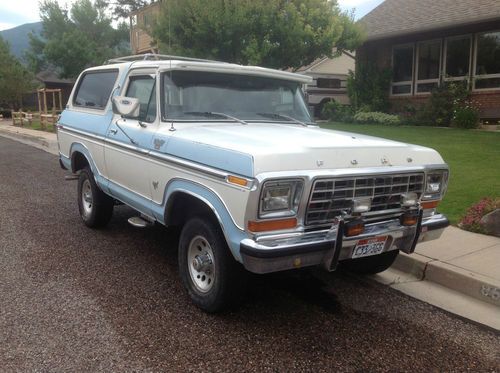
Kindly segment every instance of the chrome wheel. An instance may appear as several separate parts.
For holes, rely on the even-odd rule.
[[[213,286],[215,278],[215,264],[213,251],[208,241],[203,236],[196,236],[191,241],[188,248],[187,258],[190,277],[197,290],[203,293],[209,292]]]
[[[83,212],[86,217],[90,216],[92,212],[93,203],[93,199],[91,185],[90,181],[86,178],[83,182],[81,192],[82,204],[83,208]]]

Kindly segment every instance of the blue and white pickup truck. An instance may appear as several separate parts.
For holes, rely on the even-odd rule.
[[[230,302],[238,290],[243,269],[259,274],[317,265],[329,271],[335,270],[339,264],[359,273],[375,273],[387,269],[394,261],[399,252],[412,253],[418,241],[436,239],[448,224],[448,219],[435,210],[447,187],[448,167],[437,152],[428,148],[350,133],[321,129],[313,123],[301,88],[311,81],[309,77],[282,71],[211,61],[172,57],[144,59],[124,58],[82,72],[57,125],[61,166],[78,177],[78,203],[80,216],[88,227],[97,228],[108,224],[116,203],[125,203],[139,213],[129,220],[132,225],[143,226],[153,222],[181,228],[179,243],[179,270],[182,281],[194,303],[207,312],[218,311]]]

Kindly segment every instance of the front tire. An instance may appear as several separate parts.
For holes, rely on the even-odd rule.
[[[206,312],[212,313],[220,311],[227,307],[236,299],[237,293],[238,278],[242,270],[232,256],[222,233],[220,226],[208,217],[196,217],[189,220],[184,226],[180,235],[178,260],[179,264],[179,271],[182,282],[194,304]]]
[[[80,173],[78,181],[78,204],[80,216],[86,225],[91,228],[101,228],[107,225],[112,216],[114,204],[114,200],[103,192],[100,189],[95,182],[93,174],[89,167],[85,167]]]
[[[385,252],[378,255],[355,259],[349,260],[342,262],[342,266],[349,271],[359,274],[374,274],[382,272],[388,269],[394,262],[399,254],[399,250],[393,250],[391,251]]]

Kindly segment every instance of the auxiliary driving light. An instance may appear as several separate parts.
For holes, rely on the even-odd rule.
[[[401,205],[404,207],[410,207],[415,206],[418,202],[418,197],[417,193],[413,192],[408,192],[410,193],[406,193],[401,196]]]
[[[355,213],[361,213],[370,211],[371,207],[371,198],[357,198],[352,201],[352,212]]]

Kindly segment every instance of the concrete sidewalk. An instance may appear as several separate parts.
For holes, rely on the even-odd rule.
[[[408,255],[401,253],[391,269],[373,277],[374,279],[402,292],[469,319],[491,327],[500,331],[500,238],[472,233],[453,227],[447,227],[440,239],[418,244],[414,254]],[[58,150],[56,134],[12,126],[12,121],[4,120],[0,122],[0,136],[4,136],[58,155]]]
[[[413,297],[420,299],[446,310],[495,329],[500,330],[500,238],[468,232],[455,227],[451,226],[446,228],[440,239],[418,244],[415,253],[409,255],[401,253],[391,269],[373,277],[377,280]]]
[[[3,119],[0,123],[0,135],[40,149],[48,152],[52,154],[58,155],[58,150],[57,137],[55,133],[46,132],[17,126],[13,126],[11,120]]]

